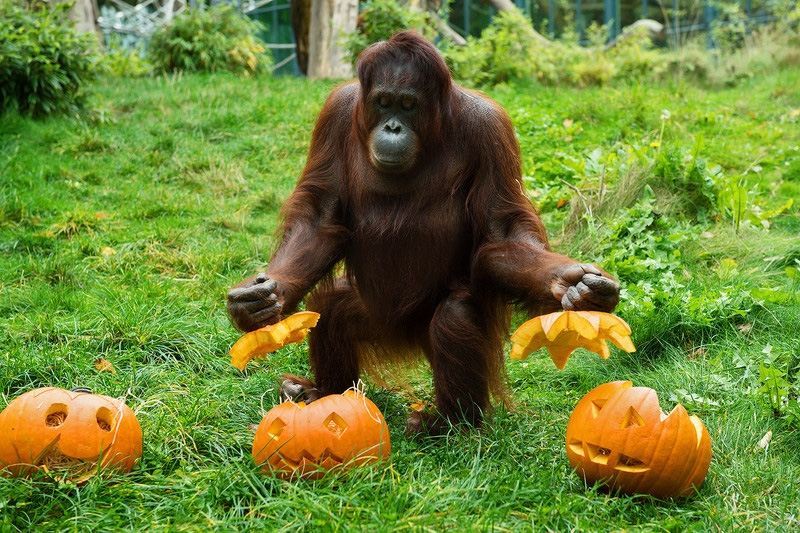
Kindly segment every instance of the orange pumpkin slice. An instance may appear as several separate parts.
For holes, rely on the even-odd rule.
[[[276,323],[245,334],[234,344],[230,351],[232,365],[240,370],[244,370],[247,364],[253,359],[275,351],[289,344],[301,341],[305,338],[309,330],[317,324],[320,316],[317,312],[304,311],[296,313]]]
[[[536,317],[522,324],[512,336],[512,345],[511,358],[519,360],[527,358],[531,353],[543,347],[547,348],[554,363],[559,369],[563,369],[573,351],[580,347],[596,353],[603,359],[610,357],[610,351],[606,341],[609,340],[620,349],[629,353],[637,351],[630,338],[631,330],[628,324],[622,319],[612,314],[593,311],[562,311]]]

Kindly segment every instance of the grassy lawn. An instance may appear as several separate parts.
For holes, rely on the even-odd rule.
[[[392,428],[392,464],[314,482],[286,482],[261,476],[250,461],[251,427],[277,400],[278,377],[282,372],[308,373],[305,345],[288,347],[240,373],[230,365],[227,350],[237,337],[223,309],[225,290],[268,260],[279,208],[302,169],[313,122],[332,84],[285,78],[242,79],[217,75],[97,82],[91,120],[53,119],[39,122],[7,114],[0,121],[0,408],[21,392],[40,386],[89,387],[100,393],[127,398],[143,426],[145,441],[143,463],[130,475],[102,475],[79,487],[69,482],[0,479],[0,529],[186,529],[258,527],[268,529],[509,529],[773,530],[800,526],[800,422],[766,400],[764,368],[782,369],[790,382],[800,363],[800,247],[798,206],[772,218],[769,230],[745,224],[735,232],[729,216],[691,217],[692,207],[664,197],[655,187],[655,218],[681,221],[681,241],[668,250],[675,290],[645,306],[631,289],[619,312],[631,323],[640,352],[628,356],[617,351],[608,362],[586,353],[575,355],[562,373],[541,353],[522,363],[508,363],[514,409],[496,409],[483,429],[437,439],[407,440],[402,433],[409,400],[430,397],[429,377],[413,375],[414,391],[367,389]],[[492,94],[512,115],[524,153],[525,171],[558,249],[602,262],[611,252],[601,246],[604,218],[593,231],[566,229],[567,209],[556,207],[592,181],[589,171],[563,170],[632,143],[653,154],[683,149],[730,176],[740,176],[765,210],[800,196],[800,70],[791,70],[711,92],[692,86],[639,86],[581,90],[532,86],[497,87]],[[617,378],[656,388],[666,411],[679,401],[703,418],[714,440],[714,456],[707,481],[695,497],[677,502],[613,495],[585,485],[569,468],[564,449],[565,424],[576,401],[592,387]],[[99,356],[111,361],[118,373],[98,373],[93,364]],[[774,437],[766,451],[756,445],[769,430]],[[660,304],[692,294],[685,307]],[[731,294],[752,295],[747,302],[731,301]],[[624,282],[637,276],[616,272]]]

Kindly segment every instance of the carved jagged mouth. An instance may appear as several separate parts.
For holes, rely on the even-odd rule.
[[[61,472],[65,473],[70,480],[80,483],[85,481],[92,477],[99,471],[98,464],[101,464],[106,454],[107,450],[103,450],[99,455],[96,461],[87,461],[70,457],[64,454],[59,448],[60,434],[35,458],[29,466],[47,473]],[[17,452],[17,456],[21,458],[18,449],[14,446]],[[20,465],[28,463],[21,462]]]
[[[49,471],[62,470],[70,470],[70,472],[80,475],[81,471],[90,470],[94,469],[94,465],[89,463],[65,456],[57,447],[53,447],[37,461],[36,465]]]
[[[644,462],[635,458],[621,454],[617,454],[616,460],[612,457],[613,453],[610,449],[576,439],[572,439],[568,444],[569,449],[578,456],[583,457],[588,457],[591,462],[601,465],[613,467],[616,471],[632,473],[643,473],[651,470]]]
[[[57,472],[62,474],[72,481],[78,483],[84,482],[95,475],[98,471],[96,463],[73,458],[62,453],[59,447],[60,436],[57,436],[40,454],[29,463],[23,460],[16,445],[12,443],[20,462],[9,466],[29,474],[36,471],[42,472],[51,476]]]
[[[297,459],[288,457],[284,454],[278,453],[279,461],[275,466],[279,469],[284,469],[292,471],[302,470],[307,474],[311,473],[315,470],[325,471],[340,467],[345,461],[341,458],[326,448],[318,457],[314,457],[311,453],[305,450],[301,451]]]

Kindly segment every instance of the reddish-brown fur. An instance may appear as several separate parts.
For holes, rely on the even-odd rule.
[[[479,423],[491,392],[501,393],[503,369],[502,342],[508,327],[509,303],[518,302],[534,313],[551,312],[562,307],[550,288],[560,269],[576,262],[550,251],[542,223],[523,192],[519,148],[509,117],[497,104],[479,93],[468,91],[451,82],[450,73],[435,48],[414,33],[405,32],[365,50],[358,63],[359,81],[338,87],[327,100],[314,130],[307,162],[296,188],[282,210],[282,240],[269,265],[268,276],[278,282],[276,291],[286,314],[311,290],[308,307],[322,314],[318,325],[310,334],[310,356],[317,387],[323,394],[341,392],[358,380],[364,351],[376,346],[384,351],[422,349],[433,370],[437,407],[445,416]],[[362,97],[378,82],[414,87],[424,96],[423,123],[413,125],[422,146],[418,164],[408,176],[386,178],[371,165],[367,153],[368,135],[375,122]],[[334,279],[335,266],[343,261],[343,275]]]

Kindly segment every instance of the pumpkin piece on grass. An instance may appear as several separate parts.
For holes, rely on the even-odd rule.
[[[314,479],[322,476],[329,471],[336,471],[377,462],[389,457],[391,449],[389,430],[382,413],[364,394],[355,390],[349,390],[342,394],[325,396],[311,403],[287,401],[271,409],[264,417],[259,425],[254,438],[252,452],[255,463],[266,473],[272,473],[284,479],[299,477]]]
[[[711,438],[700,418],[688,414],[682,405],[677,405],[669,415],[662,413],[655,390],[644,387],[633,387],[631,381],[615,381],[598,386],[583,397],[576,406],[568,422],[566,436],[567,456],[572,467],[590,483],[603,482],[613,489],[628,493],[643,493],[662,498],[686,496],[694,492],[704,481],[711,461]]]
[[[320,315],[314,312],[305,311],[296,313],[276,323],[245,334],[234,344],[230,351],[232,365],[240,370],[244,370],[247,364],[253,359],[275,351],[289,344],[303,340],[310,329],[316,325],[319,319]]]
[[[609,340],[619,348],[627,352],[635,352],[635,347],[630,338],[631,330],[626,322],[613,314],[593,311],[562,311],[535,317],[521,325],[511,337],[512,343],[511,359],[525,359],[533,352],[543,347],[547,348],[551,358],[558,369],[563,369],[573,351],[578,348],[583,348],[596,353],[605,359],[611,355],[606,341]]]
[[[40,388],[28,392],[14,399],[0,414],[0,472],[17,476],[30,474],[38,470],[48,471],[65,470],[72,479],[86,480],[102,468],[114,468],[129,472],[142,455],[142,430],[133,412],[123,401],[106,396],[57,388]]]

